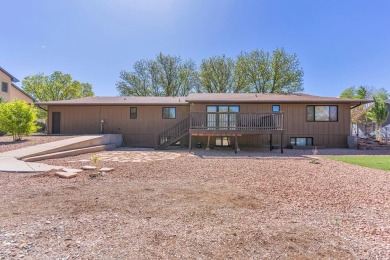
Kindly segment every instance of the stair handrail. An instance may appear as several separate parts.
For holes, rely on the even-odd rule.
[[[170,126],[160,133],[159,136],[158,145],[161,146],[180,136],[189,131],[190,120],[190,116],[187,116],[187,117],[176,123]]]

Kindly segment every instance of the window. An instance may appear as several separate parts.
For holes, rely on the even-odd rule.
[[[137,119],[137,107],[130,107],[130,119]]]
[[[280,112],[280,105],[273,105],[272,108],[272,112]]]
[[[311,137],[291,137],[290,140],[290,144],[293,146],[313,146],[313,138]]]
[[[2,92],[8,92],[8,83],[6,82],[2,82],[1,88]]]
[[[230,146],[230,137],[216,137],[216,141],[215,145],[218,146]]]
[[[174,107],[163,107],[162,114],[163,119],[176,119],[176,108]]]
[[[317,122],[334,122],[338,121],[338,106],[317,106],[309,105],[311,106],[307,106],[307,121],[312,122],[316,121]]]

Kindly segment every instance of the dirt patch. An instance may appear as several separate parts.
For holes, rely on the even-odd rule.
[[[83,173],[73,179],[66,180],[55,177],[53,172],[41,174],[0,174],[0,258],[8,258],[23,255],[36,259],[69,258],[89,258],[106,259],[110,258],[143,259],[157,258],[250,259],[321,259],[388,258],[390,250],[390,200],[390,178],[388,172],[363,168],[320,158],[320,164],[311,164],[308,160],[217,159],[203,159],[181,151],[181,156],[171,160],[140,162],[102,162],[103,166],[116,168],[113,172],[94,179]],[[77,160],[90,158],[90,154],[70,158],[41,161],[45,163],[76,167],[86,164]]]

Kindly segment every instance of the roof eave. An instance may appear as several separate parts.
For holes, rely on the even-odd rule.
[[[11,83],[11,85],[25,95],[33,100],[34,103],[38,101],[33,97],[27,93],[22,89],[15,85],[16,84]]]
[[[343,100],[303,100],[305,101],[299,100],[289,100],[291,101],[285,100],[188,100],[187,98],[186,102],[191,103],[203,103],[201,104],[210,103],[237,104],[244,103],[249,104],[247,103],[254,104],[260,103],[267,104],[271,103],[288,104],[341,104],[364,104],[374,102],[370,100],[355,101]]]
[[[35,102],[36,105],[40,105],[51,106],[55,105],[62,106],[143,106],[147,105],[154,106],[164,106],[175,105],[173,106],[189,105],[189,103],[183,103],[185,102],[177,103],[61,103],[43,102]]]
[[[0,70],[4,73],[11,78],[11,81],[16,83],[20,81],[19,80],[11,74],[1,67],[0,66]]]

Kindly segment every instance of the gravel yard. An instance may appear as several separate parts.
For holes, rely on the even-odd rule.
[[[73,179],[66,180],[55,177],[53,172],[38,174],[18,174],[0,173],[0,258],[53,259],[176,259],[180,258],[201,259],[384,259],[390,258],[390,172],[370,169],[321,158],[318,164],[311,164],[308,159],[296,158],[298,152],[290,151],[291,155],[282,159],[258,159],[253,152],[240,152],[237,158],[229,151],[196,151],[194,156],[185,151],[150,151],[153,155],[151,160],[141,160],[139,151],[123,151],[123,156],[110,152],[99,153],[101,157],[118,156],[102,162],[102,166],[116,168],[112,173],[91,180],[86,171]],[[89,163],[77,161],[90,158],[92,153],[75,157],[42,161],[49,164],[78,167]],[[126,160],[126,156],[137,160]],[[142,151],[146,157],[149,151]],[[302,152],[310,155],[311,151]],[[280,155],[276,150],[273,154]]]

